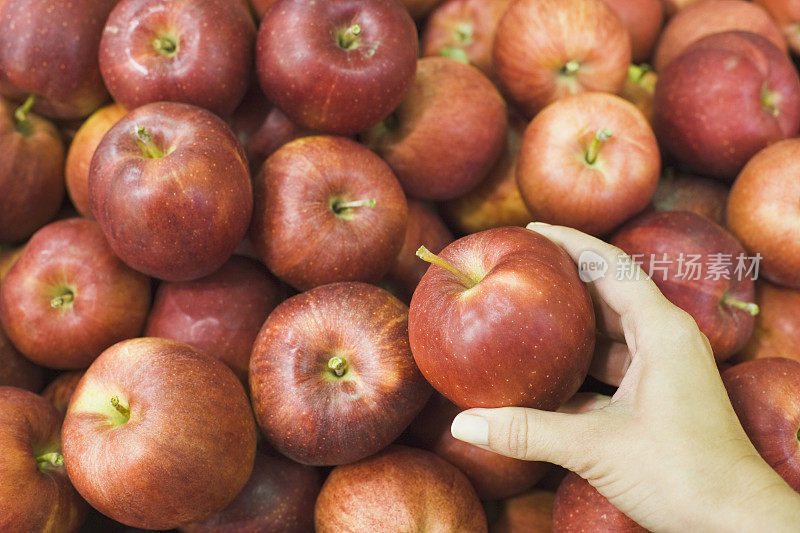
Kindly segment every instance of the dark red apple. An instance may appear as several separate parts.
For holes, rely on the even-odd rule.
[[[658,211],[676,211],[680,210],[691,211],[703,216],[722,226],[725,226],[725,210],[729,189],[717,180],[676,172],[672,169],[667,169],[660,179],[652,200],[653,207]]]
[[[224,0],[121,0],[110,14],[104,29],[99,51],[99,63],[104,82],[114,99],[128,109],[134,109],[148,103],[163,101],[182,102],[199,106],[223,116],[232,113],[246,92],[250,78],[256,29],[250,14],[240,2]]]
[[[637,63],[647,61],[650,57],[652,51],[660,32],[664,17],[663,8],[660,0],[603,0],[618,16],[628,31],[631,39],[632,61]]]
[[[359,460],[383,449],[402,433],[428,400],[431,390],[416,367],[408,343],[407,306],[379,287],[362,283],[342,282],[321,286],[288,299],[275,309],[264,324],[253,349],[250,365],[250,386],[254,411],[263,435],[281,453],[303,464],[322,465],[343,464]]]
[[[390,117],[370,130],[364,137],[365,142],[391,166],[407,194],[413,197],[432,200],[447,200],[465,194],[486,177],[500,155],[504,146],[507,127],[507,110],[501,95],[489,80],[477,69],[448,58],[430,57],[418,61],[417,75],[405,99]]]
[[[619,533],[646,533],[647,531],[620,511],[595,489],[590,483],[574,473],[569,473],[564,479],[556,492],[553,510],[553,530],[564,533],[596,532]]]
[[[721,375],[735,411],[746,433],[761,456],[794,490],[800,492],[800,444],[797,439],[800,428],[800,362],[778,357],[745,362],[728,369]]]
[[[0,151],[3,155],[0,159],[0,242],[18,242],[27,238],[38,229],[55,217],[64,197],[64,146],[56,129],[52,123],[29,112],[31,100],[16,108],[0,97]]]
[[[12,387],[0,386],[0,493],[0,530],[10,532],[45,531],[55,533],[71,533],[79,529],[84,519],[87,506],[72,486],[65,470],[60,432],[61,426],[61,416],[48,401],[31,392]]]
[[[504,227],[485,231],[459,239],[444,249],[438,257],[424,250],[420,252],[422,258],[433,263],[419,284],[412,299],[409,320],[409,335],[414,358],[422,373],[435,389],[461,408],[517,406],[554,410],[575,393],[586,376],[593,352],[595,319],[590,296],[580,279],[574,263],[564,251],[539,234],[522,228]]]
[[[487,531],[486,517],[478,498],[466,477],[456,468],[437,456],[427,451],[401,446],[394,446],[383,452],[356,463],[335,468],[324,484],[315,507],[315,524],[317,533],[332,533],[356,531],[368,531],[374,533],[387,533],[401,531],[450,531],[462,533],[478,533]]]
[[[185,342],[221,360],[230,367],[243,383],[247,383],[250,356],[253,345],[261,327],[269,314],[283,298],[284,290],[279,283],[260,263],[244,257],[233,256],[220,270],[201,279],[183,282],[166,282],[159,285],[145,331],[145,336],[167,338]]]
[[[275,9],[271,9],[259,28],[257,44],[257,70],[261,85],[268,98],[295,123],[310,130],[343,135],[353,134],[366,129],[385,118],[399,104],[413,81],[418,46],[416,28],[407,11],[395,0],[283,0]]]
[[[800,182],[797,178],[800,173],[800,139],[795,138],[777,143],[764,149],[751,159],[735,181],[728,198],[727,209],[727,226],[751,253],[761,254],[760,272],[763,276],[776,283],[800,290],[800,242],[795,237],[800,218]]]
[[[780,287],[763,280],[756,282],[755,302],[759,305],[760,313],[756,316],[753,334],[737,357],[741,360],[747,360],[774,357],[781,357],[800,361],[800,291]]]
[[[646,207],[655,191],[660,171],[660,154],[655,135],[642,114],[630,103],[616,96],[602,93],[584,93],[558,100],[543,110],[531,121],[524,134],[516,171],[517,181],[523,200],[536,220],[573,227],[588,233],[601,234],[608,232]]]
[[[708,339],[717,361],[723,361],[741,349],[750,337],[758,307],[754,303],[754,283],[751,270],[752,262],[742,246],[731,234],[707,218],[689,211],[665,211],[645,214],[625,224],[610,241],[632,257],[652,279],[667,299],[691,315],[695,320],[700,330]]]
[[[318,136],[298,139],[285,145],[268,158],[255,180],[255,203],[250,235],[256,249],[267,267],[282,280],[300,290],[306,290],[322,284],[340,281],[377,282],[392,266],[402,245],[407,221],[407,203],[401,187],[388,165],[362,145],[343,137]]]
[[[786,55],[763,37],[749,32],[727,32],[709,36],[697,41],[660,73],[654,100],[656,128],[662,148],[671,153],[678,162],[692,172],[731,181],[753,155],[766,146],[782,139],[797,135],[800,124],[800,81],[796,70]]]
[[[250,4],[252,9],[256,16],[259,21],[264,18],[269,11],[272,7],[278,0],[250,0]]]
[[[85,372],[80,370],[78,371],[72,371],[64,372],[59,375],[45,387],[41,394],[46,399],[51,402],[58,412],[65,415],[73,394]]]
[[[252,471],[256,449],[256,428],[245,391],[233,372],[217,359],[182,343],[165,339],[141,338],[118,343],[107,350],[88,369],[74,393],[63,426],[64,458],[70,480],[85,499],[100,512],[129,526],[147,529],[170,529],[189,522],[203,520],[225,508],[244,487]]]
[[[41,389],[44,381],[42,369],[32,363],[15,349],[6,336],[1,326],[0,329],[0,386],[7,386],[16,387],[38,393]]]
[[[754,0],[755,3],[761,5],[770,15],[781,29],[788,45],[795,54],[800,54],[800,4],[795,0]]]
[[[130,266],[151,276],[170,281],[182,281],[199,278],[216,271],[230,256],[246,232],[252,209],[252,192],[247,163],[243,149],[228,126],[209,111],[186,104],[162,102],[143,106],[131,112],[110,129],[97,148],[90,167],[89,194],[91,209],[116,254]]]
[[[421,19],[427,15],[440,4],[442,3],[442,0],[398,0],[399,3],[406,7],[406,8],[414,19]]]
[[[8,337],[22,354],[39,365],[53,368],[78,369],[87,367],[104,350],[116,342],[136,336],[141,332],[150,305],[150,279],[129,268],[114,255],[97,223],[84,219],[75,218],[55,222],[41,229],[32,237],[0,286],[0,319]]]
[[[553,533],[553,509],[555,493],[544,490],[534,490],[505,500],[501,504],[498,518],[490,526],[490,533]]]
[[[618,92],[624,85],[631,60],[631,43],[627,29],[613,11],[600,0],[518,0],[511,5],[501,20],[496,31],[493,53],[494,66],[501,87],[528,117],[533,117],[538,111],[559,98],[584,91]]]
[[[646,65],[630,65],[628,72],[628,77],[619,95],[633,104],[645,117],[651,126],[654,124],[654,101],[655,89],[659,76]]]

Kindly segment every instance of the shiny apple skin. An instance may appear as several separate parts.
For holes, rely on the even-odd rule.
[[[3,155],[0,159],[0,243],[21,242],[56,216],[64,196],[64,146],[59,134],[52,123],[31,113],[27,117],[27,131],[19,131],[14,115],[16,107],[0,97],[0,151]]]
[[[735,411],[745,431],[762,458],[796,491],[800,492],[800,445],[797,440],[800,429],[800,362],[778,357],[745,362],[728,369],[721,375]]]
[[[753,331],[754,316],[745,311],[723,303],[726,294],[745,303],[752,303],[755,299],[754,281],[748,275],[738,279],[735,269],[739,256],[748,256],[740,242],[724,229],[701,215],[686,211],[665,211],[645,214],[627,223],[613,235],[611,242],[633,257],[653,280],[666,298],[692,316],[703,334],[707,337],[718,362],[725,360],[744,346]],[[700,255],[699,264],[702,265],[698,281],[679,275],[681,254],[685,261],[692,255]],[[730,254],[731,264],[723,265],[725,274],[731,279],[714,279],[710,269],[714,254]]]
[[[781,29],[788,44],[792,51],[796,54],[800,54],[800,4],[793,0],[754,0],[754,3],[762,6],[770,15]]]
[[[284,0],[263,19],[258,33],[256,66],[261,85],[267,97],[295,123],[310,130],[341,135],[353,134],[366,129],[388,116],[400,102],[410,86],[414,76],[418,48],[416,27],[407,11],[395,0],[318,0],[312,3],[305,0]],[[347,49],[338,44],[336,33],[356,24],[360,30],[355,48]]]
[[[796,179],[800,171],[800,138],[783,141],[767,147],[751,159],[736,179],[729,195],[727,207],[727,227],[744,245],[751,253],[761,253],[760,274],[773,282],[800,290],[800,243],[796,238],[797,225],[800,221],[800,180]]]
[[[438,266],[431,266],[419,284],[412,299],[409,317],[409,337],[415,360],[422,373],[435,389],[461,408],[519,406],[554,410],[578,390],[588,371],[594,347],[595,318],[589,293],[579,278],[575,265],[567,254],[550,241],[536,233],[521,228],[505,227],[485,231],[459,239],[444,249],[439,256],[480,281],[469,290],[452,273]]]
[[[12,387],[0,386],[0,448],[3,452],[0,456],[0,530],[11,532],[44,531],[51,533],[73,533],[78,531],[86,515],[87,506],[72,486],[64,466],[48,465],[41,467],[37,466],[37,457],[49,453],[61,453],[62,445],[60,434],[62,417],[48,401],[31,392]]]
[[[223,117],[232,113],[246,92],[252,69],[256,29],[250,13],[238,2],[226,0],[121,0],[111,13],[105,26],[99,52],[99,63],[104,82],[114,99],[128,109],[134,109],[148,103],[164,101],[182,102],[205,108]],[[178,42],[174,55],[161,53],[152,43],[164,34]]]
[[[41,394],[46,399],[51,403],[62,416],[65,415],[73,394],[85,372],[81,370],[63,372],[45,387]]]
[[[78,491],[98,511],[119,522],[142,529],[170,529],[189,522],[203,519],[224,509],[244,487],[251,474],[256,450],[256,428],[244,389],[231,370],[218,360],[183,343],[158,338],[138,338],[118,343],[104,352],[86,372],[73,395],[62,429],[65,462],[69,476]],[[131,411],[127,423],[117,424],[113,417],[116,412],[110,401],[114,396]],[[119,506],[119,498],[124,497],[125,505]]]
[[[590,483],[571,471],[564,479],[556,492],[553,510],[553,530],[563,533],[577,533],[586,531],[624,533],[646,533],[647,531],[620,511],[595,489]]]
[[[108,95],[101,77],[97,58],[102,29],[107,17],[118,0],[61,0],[44,2],[40,0],[6,0],[0,3],[0,94],[21,101],[31,94],[37,94],[36,112],[54,119],[73,119],[87,116],[107,100]]]
[[[255,180],[255,204],[250,236],[257,251],[268,268],[280,279],[300,290],[338,281],[353,281],[376,282],[391,268],[401,248],[407,222],[407,203],[401,187],[388,165],[364,146],[343,137],[317,136],[298,139],[285,145],[268,158]],[[349,208],[337,214],[331,204],[338,199],[345,201],[375,200],[375,205]]]
[[[653,60],[656,71],[660,73],[676,58],[692,44],[709,35],[730,31],[746,31],[758,34],[770,41],[785,54],[787,50],[787,44],[779,28],[762,7],[742,0],[703,0],[693,3],[672,17],[662,32],[656,47]]]
[[[364,135],[365,143],[387,161],[408,195],[416,198],[430,200],[448,200],[464,194],[478,185],[488,174],[502,152],[507,129],[507,110],[503,98],[491,82],[477,69],[448,58],[429,57],[419,59],[416,78],[406,97],[393,114],[394,119],[378,125]]]
[[[362,283],[342,282],[321,286],[288,299],[274,310],[264,324],[254,346],[250,364],[250,385],[253,407],[263,435],[279,452],[300,463],[314,465],[335,465],[353,462],[378,452],[397,438],[419,412],[430,397],[431,390],[416,367],[408,344],[407,307],[388,292],[378,287]],[[339,378],[328,368],[329,358],[341,356],[347,361],[347,371]]]
[[[434,454],[423,450],[402,446],[393,446],[383,452],[356,463],[337,467],[328,477],[316,502],[315,521],[317,533],[334,533],[356,531],[369,531],[375,533],[387,533],[401,531],[457,531],[461,533],[478,533],[487,531],[486,516],[478,498],[466,477],[456,468]]]
[[[101,108],[91,115],[78,130],[68,148],[65,171],[66,186],[71,202],[78,212],[85,218],[94,219],[89,200],[88,183],[89,171],[92,158],[97,147],[107,132],[121,119],[128,113],[120,104],[111,104]]]
[[[527,127],[523,138],[516,170],[517,181],[523,200],[536,220],[572,227],[591,234],[600,235],[610,231],[646,207],[655,191],[660,172],[660,154],[655,135],[643,115],[630,103],[616,96],[602,93],[582,93],[556,101],[540,112]],[[588,163],[587,154],[597,132],[607,127],[613,134],[600,148],[595,163]]]
[[[663,8],[660,0],[603,0],[618,16],[628,31],[631,38],[632,58],[633,63],[640,63],[648,60],[659,36],[664,18]]]
[[[526,116],[530,118],[547,105],[560,98],[580,92],[593,91],[617,93],[626,81],[628,67],[631,62],[631,44],[628,31],[613,11],[600,0],[520,0],[513,3],[499,23],[494,42],[493,59],[500,86]],[[561,69],[572,60],[580,63],[576,73],[562,75]]]
[[[672,172],[668,170],[661,177],[652,199],[653,208],[658,211],[691,211],[705,217],[721,226],[725,226],[725,211],[729,189],[717,180],[709,179],[692,175]]]
[[[529,492],[507,499],[500,504],[499,518],[490,525],[490,533],[553,533],[553,518],[554,492],[536,489]]]
[[[150,279],[123,264],[110,248],[97,223],[86,219],[74,218],[52,223],[38,231],[26,245],[22,255],[11,269],[0,287],[0,319],[8,337],[19,351],[34,363],[50,368],[67,369],[86,368],[105,349],[117,342],[140,334],[150,305]],[[59,309],[50,304],[68,288],[75,298]]]
[[[688,170],[698,174],[730,181],[755,154],[768,145],[783,139],[796,136],[800,127],[800,81],[796,70],[787,56],[761,36],[746,32],[728,32],[709,36],[697,41],[660,73],[654,100],[656,129],[662,148],[669,152]],[[778,101],[770,106],[764,103],[764,90],[775,94]]]
[[[10,342],[3,331],[2,327],[0,327],[0,386],[9,386],[27,390],[34,392],[39,392],[43,386],[44,380],[42,369],[32,363],[18,352]]]
[[[148,317],[145,336],[166,338],[184,342],[221,360],[230,367],[243,383],[247,383],[250,356],[253,345],[263,323],[269,314],[283,300],[284,290],[280,283],[258,261],[234,255],[220,270],[201,279],[183,282],[166,282],[160,284],[155,295],[153,307]]]
[[[110,129],[97,148],[90,167],[89,194],[91,209],[117,255],[134,269],[165,281],[183,281],[200,278],[219,269],[231,255],[247,230],[252,210],[252,190],[246,158],[243,149],[227,125],[208,111],[188,104],[161,102],[143,106],[131,112]],[[144,126],[152,135],[154,143],[167,154],[161,158],[147,158],[135,140],[134,127]]]
[[[756,284],[756,302],[759,306],[760,311],[756,318],[753,334],[746,345],[736,357],[742,361],[772,357],[782,357],[800,362],[800,291],[782,287],[772,284],[764,280],[758,280]]]

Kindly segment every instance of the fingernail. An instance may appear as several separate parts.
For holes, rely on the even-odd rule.
[[[526,229],[533,229],[550,226],[550,224],[542,222],[531,222],[533,223],[529,223],[526,227]]]
[[[489,424],[487,420],[483,417],[465,413],[460,413],[453,421],[451,427],[451,433],[454,438],[476,445],[488,445]]]

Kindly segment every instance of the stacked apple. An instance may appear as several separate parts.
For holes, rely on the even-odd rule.
[[[0,448],[11,451],[0,458],[0,531],[78,531],[89,510],[88,529],[127,527],[192,531],[456,531],[583,530],[631,531],[639,528],[578,476],[470,447],[449,435],[449,424],[461,408],[517,406],[556,410],[579,390],[618,385],[630,355],[622,338],[600,336],[585,274],[554,243],[521,227],[532,220],[569,226],[610,240],[639,261],[668,299],[692,315],[727,369],[722,376],[743,425],[765,459],[800,491],[800,408],[800,169],[800,78],[789,52],[800,53],[800,10],[792,0],[17,0],[0,1],[0,313]],[[491,525],[479,500],[502,500]],[[685,279],[688,256],[700,259],[692,278]],[[753,255],[761,262],[743,274],[741,261]]]

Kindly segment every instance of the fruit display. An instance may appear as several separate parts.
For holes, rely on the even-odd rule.
[[[601,294],[601,279],[647,279],[687,320],[652,324],[658,330],[696,324],[721,400],[766,472],[800,492],[800,2],[791,0],[0,0],[0,532],[94,533],[166,530],[187,533],[432,532],[451,533],[639,532],[647,525],[578,463],[524,453],[521,436],[498,455],[494,432],[473,441],[451,426],[461,411],[541,414],[557,421],[605,408],[604,397],[625,398],[642,374],[635,343],[619,309]],[[615,245],[616,260],[535,230],[552,223]],[[526,427],[525,439],[553,440],[543,427],[515,414],[507,433]]]

